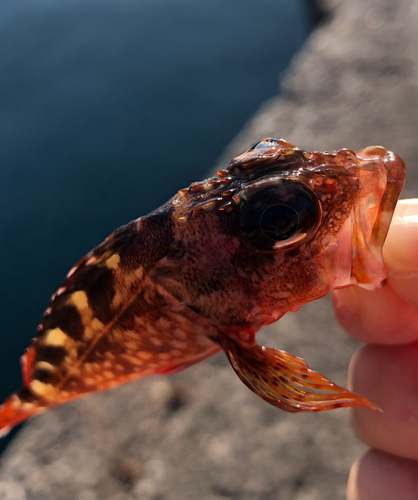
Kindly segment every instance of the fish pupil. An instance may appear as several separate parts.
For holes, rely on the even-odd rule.
[[[286,240],[295,234],[299,225],[299,218],[296,212],[289,206],[281,204],[277,204],[266,209],[261,218],[260,224],[262,232],[269,238],[278,241]]]

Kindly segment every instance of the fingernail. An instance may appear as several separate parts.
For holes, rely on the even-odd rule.
[[[384,259],[389,271],[400,272],[418,272],[418,199],[400,200],[395,211],[394,215],[383,250]]]
[[[387,266],[388,276],[388,281],[395,292],[409,304],[418,309],[418,199],[412,199],[408,200],[402,200],[398,203],[383,251],[384,259]]]

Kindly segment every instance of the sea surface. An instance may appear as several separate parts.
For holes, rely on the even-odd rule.
[[[20,356],[32,338],[51,294],[58,287],[73,264],[117,227],[159,206],[179,189],[204,176],[229,142],[259,106],[278,92],[278,78],[313,28],[314,18],[306,0],[3,0],[0,4],[0,391],[1,400],[20,385]]]

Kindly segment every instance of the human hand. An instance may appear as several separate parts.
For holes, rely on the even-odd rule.
[[[371,448],[367,453],[353,464],[348,481],[347,496],[349,500],[376,500],[393,499],[418,500],[418,199],[401,201],[397,207],[384,248],[384,256],[388,272],[388,281],[383,288],[372,291],[351,287],[334,292],[334,304],[339,322],[348,333],[358,340],[367,343],[353,356],[349,372],[349,388],[366,396],[383,409],[383,413],[357,408],[352,410],[352,425],[358,437]]]

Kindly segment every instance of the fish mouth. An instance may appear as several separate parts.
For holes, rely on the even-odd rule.
[[[399,156],[380,146],[370,146],[356,152],[359,162],[347,169],[358,177],[360,187],[353,209],[352,215],[347,222],[351,225],[351,272],[350,283],[358,285],[368,289],[372,289],[383,284],[386,278],[386,271],[382,254],[382,248],[386,238],[394,210],[405,181],[405,164]]]

